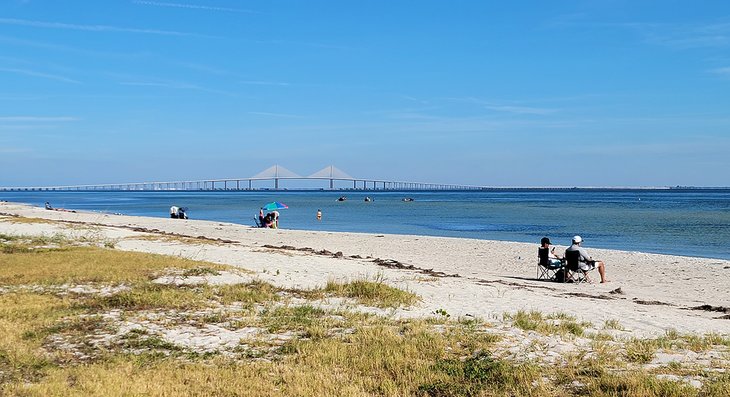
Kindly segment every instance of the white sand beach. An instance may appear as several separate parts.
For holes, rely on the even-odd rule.
[[[605,261],[610,282],[605,284],[562,284],[536,280],[536,256],[538,244],[406,235],[387,235],[260,229],[235,224],[209,221],[139,217],[83,212],[53,211],[22,204],[2,202],[0,206],[0,234],[39,235],[93,233],[98,237],[114,240],[116,249],[166,254],[230,265],[252,271],[251,276],[282,287],[311,288],[324,285],[328,280],[383,279],[387,284],[413,292],[422,298],[414,307],[386,310],[371,308],[359,308],[397,317],[426,317],[442,310],[454,317],[473,316],[499,323],[504,314],[524,310],[538,310],[545,313],[564,312],[597,325],[611,319],[619,321],[628,335],[640,337],[660,335],[671,329],[681,332],[730,334],[730,320],[726,311],[730,304],[730,261],[599,249],[585,246],[593,257]],[[195,242],[172,239],[134,238],[145,235],[203,237]],[[48,219],[62,222],[11,222],[14,216]],[[697,309],[704,304],[719,311]],[[597,272],[592,272],[593,280],[599,280]],[[92,226],[85,229],[78,225]]]

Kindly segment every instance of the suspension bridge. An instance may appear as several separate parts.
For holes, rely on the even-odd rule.
[[[261,190],[297,190],[301,189],[338,190],[472,190],[481,190],[485,188],[478,186],[385,180],[379,179],[357,178],[351,176],[334,166],[330,165],[308,176],[299,175],[279,165],[274,165],[251,177],[196,180],[93,184],[54,186],[0,187],[0,191],[209,191],[213,190],[234,191]]]

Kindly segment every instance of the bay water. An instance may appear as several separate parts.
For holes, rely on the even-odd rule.
[[[730,259],[730,190],[713,189],[709,190],[587,190],[565,191],[529,190],[414,192],[378,191],[281,191],[267,190],[245,191],[52,191],[0,192],[0,200],[26,203],[41,206],[48,200],[53,207],[87,211],[168,218],[170,205],[186,207],[189,218],[236,223],[253,226],[260,207],[273,200],[287,204],[289,208],[280,211],[280,227],[286,229],[427,235],[538,243],[541,237],[548,236],[555,244],[568,245],[572,236],[578,234],[585,239],[584,247],[590,247],[726,259]],[[318,222],[316,215],[318,209],[322,211],[322,220]],[[347,197],[347,201],[336,201],[342,195]],[[402,201],[406,197],[414,198],[409,202]],[[373,198],[371,202],[364,201],[365,197]]]

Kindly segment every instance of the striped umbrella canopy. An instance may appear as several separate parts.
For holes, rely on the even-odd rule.
[[[262,208],[267,211],[283,209],[287,209],[288,207],[287,205],[279,202],[271,202],[266,204],[262,207]]]

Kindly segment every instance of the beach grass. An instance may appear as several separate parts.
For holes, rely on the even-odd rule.
[[[520,310],[513,314],[507,313],[503,317],[512,321],[515,326],[526,331],[536,331],[547,335],[552,334],[557,334],[562,335],[571,334],[577,336],[582,336],[586,327],[592,326],[587,322],[578,322],[575,317],[564,313],[556,313],[545,315],[538,311],[526,311]]]
[[[381,307],[390,307],[409,306],[414,304],[421,299],[414,293],[389,286],[381,279],[376,278],[374,281],[366,280],[356,280],[344,283],[332,281],[328,281],[323,291],[328,294],[337,296],[341,296],[355,299],[362,304],[367,305]]]
[[[174,274],[183,277],[217,276],[231,267],[170,256],[126,252],[95,247],[80,247],[61,237],[39,238],[0,236],[2,243],[26,248],[0,252],[0,371],[0,395],[44,396],[209,395],[254,396],[567,396],[727,396],[730,392],[730,375],[670,364],[653,371],[643,368],[660,350],[701,352],[730,347],[729,339],[718,334],[684,335],[671,331],[659,338],[622,340],[606,337],[593,337],[587,350],[563,354],[557,365],[503,358],[498,344],[510,343],[484,321],[474,318],[452,318],[442,313],[438,322],[431,319],[402,319],[353,311],[335,311],[317,305],[322,296],[344,296],[369,306],[384,308],[405,307],[419,302],[415,294],[389,286],[382,278],[328,283],[325,288],[309,291],[288,291],[261,281],[224,285],[176,285],[153,282],[162,275]],[[514,327],[560,340],[584,335],[594,326],[567,314],[518,311],[504,316]],[[242,340],[235,350],[199,350],[165,336],[159,329],[184,326],[198,330],[210,325],[231,331],[252,328],[258,337]],[[110,293],[70,293],[68,288],[75,285],[116,286]],[[703,379],[699,389],[682,381],[656,377],[656,373]],[[603,329],[614,330],[619,326],[603,324]]]
[[[158,276],[168,269],[176,269],[189,270],[203,267],[213,269],[225,269],[223,266],[176,257],[111,250],[94,247],[66,247],[62,249],[43,250],[39,249],[51,243],[63,244],[66,240],[56,236],[47,238],[24,239],[16,236],[13,241],[21,241],[24,249],[14,251],[16,255],[8,255],[3,258],[3,265],[0,269],[0,285],[43,284],[69,284],[102,283],[113,284],[146,282]]]
[[[59,224],[59,222],[57,221],[41,218],[34,218],[19,216],[13,216],[6,219],[11,223],[26,224]]]
[[[138,235],[125,237],[124,240],[152,241],[153,242],[167,242],[184,244],[189,245],[208,245],[223,246],[229,244],[222,241],[208,239],[200,237],[194,237],[171,234],[146,234],[144,235]]]

